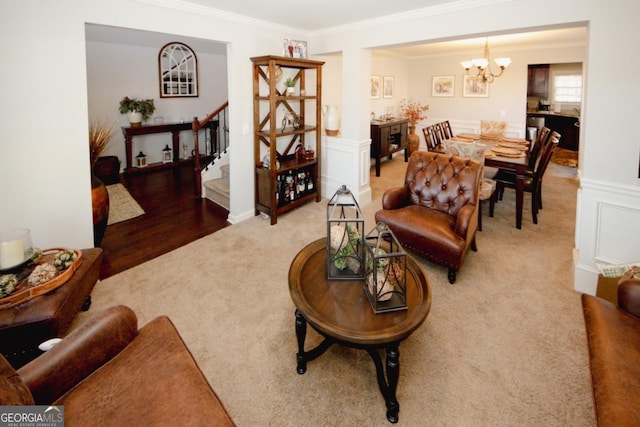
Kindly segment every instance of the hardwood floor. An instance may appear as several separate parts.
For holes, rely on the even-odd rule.
[[[227,221],[228,211],[207,199],[196,199],[194,193],[193,166],[184,165],[178,168],[155,171],[145,174],[122,176],[121,181],[145,212],[142,216],[108,226],[101,245],[104,252],[104,257],[99,278],[104,279],[175,249],[230,225]]]

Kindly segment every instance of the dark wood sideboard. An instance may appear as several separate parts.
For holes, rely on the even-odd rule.
[[[371,142],[370,157],[375,159],[376,176],[380,176],[380,163],[382,158],[387,157],[390,159],[392,154],[398,151],[404,150],[405,158],[406,162],[408,159],[408,118],[388,121],[375,121],[371,123]]]

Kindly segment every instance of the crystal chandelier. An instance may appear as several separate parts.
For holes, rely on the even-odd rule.
[[[488,37],[485,42],[484,53],[484,57],[471,60],[463,61],[461,63],[467,74],[471,68],[475,66],[477,69],[476,77],[480,79],[484,82],[492,83],[495,77],[499,77],[503,73],[504,69],[508,67],[511,62],[511,58],[499,58],[495,59],[496,64],[498,65],[500,69],[499,73],[495,74],[491,71]]]

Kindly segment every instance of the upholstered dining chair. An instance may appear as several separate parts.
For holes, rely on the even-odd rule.
[[[498,139],[501,137],[505,136],[506,126],[507,128],[507,122],[503,121],[481,120],[481,128],[480,132],[483,139]]]
[[[554,151],[559,142],[560,134],[553,130],[548,138],[548,142],[544,146],[535,170],[532,175],[525,175],[524,180],[524,191],[531,193],[531,207],[533,223],[538,224],[537,215],[539,210],[542,209],[542,180]],[[516,187],[516,175],[511,171],[507,171],[499,170],[493,178],[496,183],[498,196],[501,200],[505,187],[515,189]],[[492,206],[497,200],[497,197],[489,199]],[[493,212],[493,206],[489,209]]]
[[[451,284],[455,283],[456,275],[464,260],[469,249],[477,250],[475,239],[478,219],[479,192],[482,176],[482,164],[473,160],[435,152],[415,151],[409,159],[403,186],[390,189],[383,194],[382,209],[376,212],[375,217],[376,222],[384,221],[404,247],[436,263],[448,267],[448,279]]]
[[[480,163],[484,169],[484,160],[486,148],[486,144],[474,142],[468,142],[445,140],[443,143],[443,149],[446,154],[472,159]],[[483,176],[481,184],[479,196],[480,204],[478,210],[478,230],[482,232],[482,202],[497,196],[496,189],[496,182],[491,178],[485,177],[483,171]],[[490,204],[490,216],[493,217],[493,208],[494,204]]]

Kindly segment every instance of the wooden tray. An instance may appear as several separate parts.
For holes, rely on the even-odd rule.
[[[43,251],[43,254],[37,263],[29,263],[18,275],[23,276],[22,280],[19,279],[14,292],[4,298],[0,298],[0,309],[10,308],[47,293],[61,286],[72,276],[79,266],[82,259],[82,252],[78,250],[73,250],[76,256],[75,261],[66,269],[58,273],[53,279],[35,286],[29,286],[28,281],[28,276],[37,265],[51,261],[57,252],[72,249],[60,248],[52,248]]]

